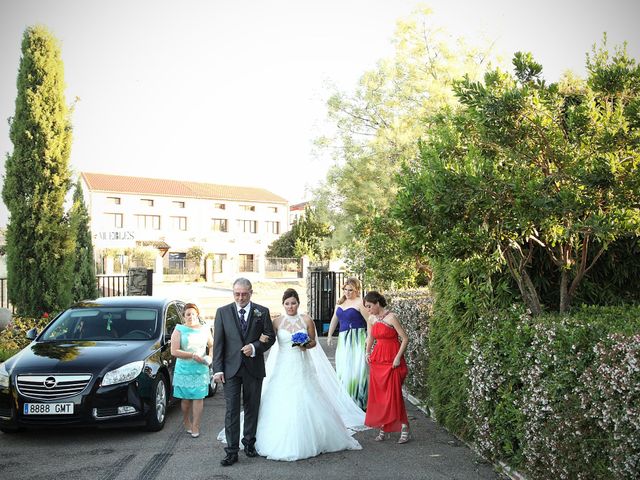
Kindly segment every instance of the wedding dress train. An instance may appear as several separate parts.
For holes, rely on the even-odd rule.
[[[292,346],[291,334],[301,331],[306,331],[303,320],[297,315],[292,317],[285,315],[277,331],[277,342],[270,350],[266,366],[267,374],[263,387],[256,437],[256,449],[259,455],[275,460],[292,461],[316,456],[322,453],[346,450],[358,450],[363,447],[351,436],[358,430],[364,430],[364,412],[356,405],[337,380],[336,374],[319,344],[315,348],[304,350]],[[217,438],[224,442],[224,429]]]

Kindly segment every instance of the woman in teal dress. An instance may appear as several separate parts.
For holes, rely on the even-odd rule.
[[[183,423],[187,432],[196,439],[199,435],[200,425],[203,409],[203,401],[208,393],[209,385],[209,365],[212,357],[206,355],[208,346],[211,352],[213,345],[213,340],[210,328],[200,323],[198,307],[192,303],[186,303],[184,313],[184,325],[176,325],[171,338],[171,354],[177,358],[174,371],[173,394],[174,398],[181,398],[181,407],[183,414]]]
[[[369,370],[365,358],[365,347],[367,335],[367,319],[369,315],[364,308],[361,296],[361,283],[356,277],[351,277],[346,280],[343,290],[344,294],[338,302],[328,330],[327,344],[331,346],[333,333],[339,325],[339,333],[335,356],[336,373],[340,382],[357,405],[364,411],[367,407]]]

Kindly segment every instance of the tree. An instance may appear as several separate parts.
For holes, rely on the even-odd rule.
[[[331,230],[328,224],[319,220],[314,209],[306,206],[304,214],[295,222],[290,231],[284,233],[270,245],[266,252],[266,256],[271,257],[280,257],[285,258],[300,257],[307,255],[313,259],[324,259],[330,257],[330,252],[323,245],[323,240],[330,236]]]
[[[78,180],[75,186],[73,197],[73,202],[69,216],[72,233],[75,240],[75,250],[73,268],[72,300],[77,301],[87,299],[94,299],[97,295],[97,290],[94,257],[89,214],[85,203],[80,181]]]
[[[72,135],[69,113],[64,94],[64,71],[58,42],[45,27],[36,26],[25,29],[22,44],[22,54],[18,73],[15,115],[10,120],[10,137],[13,144],[13,152],[7,156],[5,177],[2,195],[10,215],[7,231],[8,296],[19,314],[39,317],[43,312],[58,311],[68,306],[71,300],[72,256],[74,244],[64,206],[65,197],[70,188],[69,159]]]
[[[472,78],[479,78],[489,65],[489,47],[471,48],[458,38],[453,43],[447,34],[432,23],[430,9],[419,9],[408,18],[398,21],[394,38],[395,54],[379,61],[375,69],[367,72],[361,77],[356,91],[351,94],[335,92],[328,101],[328,117],[335,126],[335,134],[316,140],[320,150],[331,153],[334,163],[324,183],[314,193],[314,204],[319,214],[335,227],[331,242],[332,247],[344,248],[351,259],[368,258],[368,265],[361,264],[368,271],[367,278],[376,270],[387,278],[379,278],[381,285],[403,283],[401,277],[424,280],[424,256],[405,258],[396,270],[381,257],[373,258],[369,255],[381,247],[390,252],[398,247],[402,231],[394,230],[396,235],[369,236],[366,224],[372,218],[384,219],[389,216],[389,209],[398,190],[396,175],[405,163],[418,155],[418,140],[429,136],[431,128],[428,120],[444,106],[455,104],[453,81],[467,74]],[[384,230],[392,225],[387,223]]]
[[[368,289],[386,290],[426,285],[430,278],[430,268],[425,264],[420,262],[420,256],[409,254],[404,244],[406,236],[399,221],[388,215],[374,214],[370,217],[361,218],[355,223],[353,231],[354,236],[353,241],[345,247],[347,262],[350,271],[361,273],[366,280]]]
[[[640,234],[640,68],[628,56],[625,48],[618,48],[612,56],[606,51],[606,37],[603,48],[594,50],[587,60],[588,80],[584,82],[568,76],[556,84],[548,84],[541,78],[542,68],[529,54],[516,54],[513,61],[515,76],[496,70],[486,75],[483,83],[466,78],[457,84],[456,93],[462,105],[460,111],[441,114],[430,140],[422,144],[420,160],[406,168],[401,180],[403,189],[396,206],[396,213],[412,239],[413,249],[448,258],[468,258],[481,254],[503,262],[518,286],[524,302],[535,315],[541,312],[540,285],[533,281],[534,272],[546,270],[538,262],[549,262],[556,275],[542,279],[546,283],[557,281],[559,311],[566,312],[588,271],[595,265],[612,242]]]
[[[204,256],[204,252],[201,246],[193,246],[188,249],[186,256],[187,260],[191,261],[195,263],[196,263],[199,267],[201,263]]]

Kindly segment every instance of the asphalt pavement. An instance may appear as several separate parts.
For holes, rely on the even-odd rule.
[[[400,446],[393,440],[374,442],[376,431],[372,430],[356,433],[355,438],[362,444],[363,450],[323,454],[314,458],[292,462],[271,461],[261,457],[248,458],[241,451],[239,462],[230,467],[222,467],[219,462],[224,456],[223,445],[215,438],[224,425],[224,400],[222,389],[212,397],[206,399],[200,437],[194,439],[182,428],[180,407],[177,403],[168,410],[165,428],[159,432],[147,432],[138,428],[28,430],[13,434],[0,434],[0,478],[8,480],[28,479],[33,480],[163,480],[238,479],[252,480],[283,479],[307,480],[316,479],[328,480],[367,479],[485,480],[502,478],[491,466],[408,401],[407,405],[413,440]],[[326,348],[326,337],[319,340],[333,362],[334,348]],[[282,416],[294,406],[283,405]]]

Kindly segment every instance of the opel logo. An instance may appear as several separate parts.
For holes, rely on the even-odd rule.
[[[55,387],[57,383],[56,378],[51,376],[49,377],[48,377],[43,381],[44,385],[47,389],[51,389]]]

